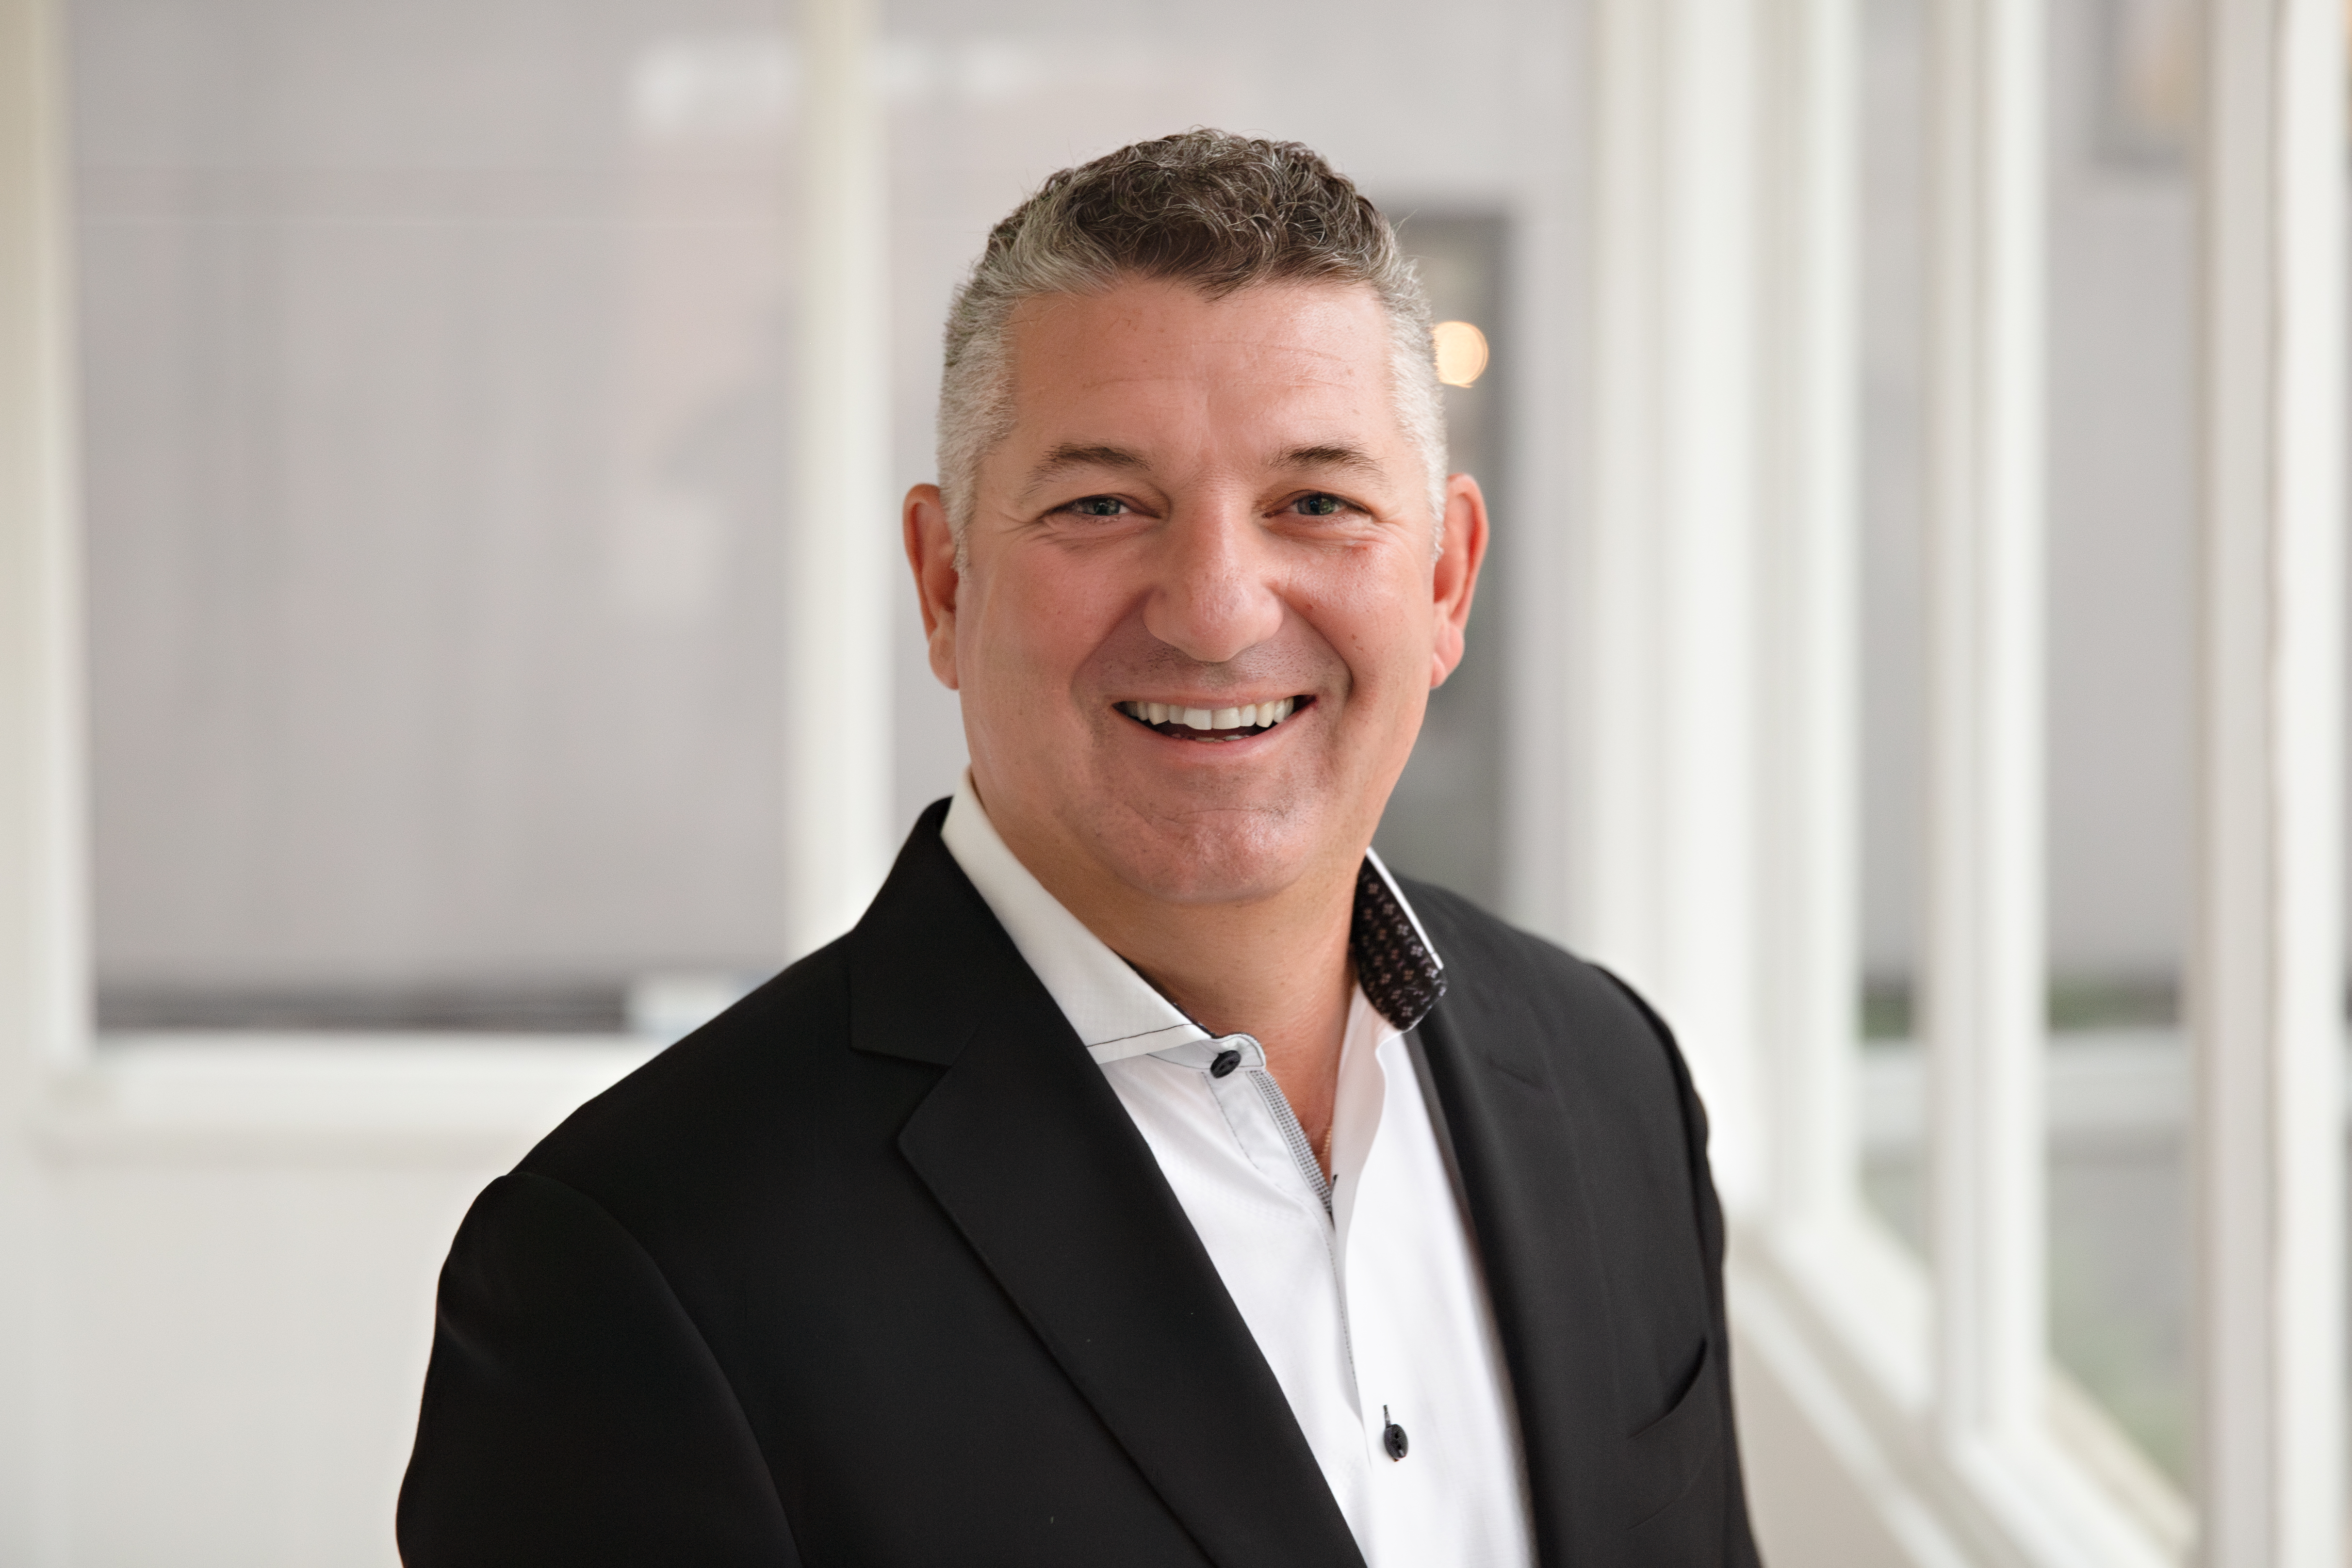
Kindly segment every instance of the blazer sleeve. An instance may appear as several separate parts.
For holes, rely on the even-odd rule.
[[[665,1563],[678,1568],[797,1568],[800,1562],[770,1470],[724,1374],[649,1254],[604,1208],[566,1184],[520,1172],[497,1180],[477,1200],[458,1233],[440,1279],[436,1331],[415,1448],[397,1505],[397,1539],[406,1568]]]

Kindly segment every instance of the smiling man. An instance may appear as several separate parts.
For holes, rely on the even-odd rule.
[[[1698,1103],[1664,1026],[1615,979],[1447,894],[1391,877],[1369,846],[1433,689],[1459,663],[1489,524],[1476,481],[1448,475],[1425,300],[1384,219],[1307,149],[1201,131],[1131,147],[1055,177],[997,227],[950,315],[937,486],[909,493],[903,527],[935,673],[960,694],[971,766],[955,797],[925,813],[864,921],[575,1115],[477,1202],[452,1249],[399,1531],[408,1563],[1446,1565],[1753,1563],[1730,1409],[1717,1214]]]

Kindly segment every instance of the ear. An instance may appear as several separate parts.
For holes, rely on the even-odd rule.
[[[1466,623],[1488,540],[1488,517],[1482,493],[1474,476],[1456,473],[1446,481],[1444,546],[1433,570],[1434,628],[1430,684],[1433,689],[1444,683],[1464,656]]]
[[[935,484],[913,486],[905,498],[902,518],[904,546],[916,586],[931,667],[937,678],[950,690],[958,687],[955,654],[956,613],[961,580],[955,559],[956,553],[940,490]]]

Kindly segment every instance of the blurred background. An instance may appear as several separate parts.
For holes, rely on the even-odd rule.
[[[895,529],[895,517],[796,516],[806,402],[809,47],[794,8],[757,0],[52,0],[79,508],[89,1004],[97,1045],[144,1076],[44,1145],[46,1396],[71,1408],[0,1491],[29,1563],[385,1563],[440,1254],[470,1194],[574,1101],[793,957],[786,778],[850,734],[887,761],[890,838],[954,783],[965,756],[956,706],[925,664],[912,595],[892,578],[885,713],[813,720],[789,665],[793,529]],[[1378,840],[1388,859],[1561,940],[1580,937],[1573,852],[1560,848],[1577,715],[1555,658],[1586,521],[1593,225],[1591,11],[1574,0],[1139,5],[878,0],[867,20],[883,183],[887,302],[857,351],[887,368],[887,495],[928,478],[942,311],[989,227],[1048,172],[1136,139],[1202,123],[1311,143],[1397,218],[1443,319],[1474,326],[1488,358],[1445,392],[1454,462],[1486,486],[1496,538],[1462,672],[1442,690]],[[2045,53],[2047,1261],[2050,1350],[2165,1499],[2190,1490],[2192,1274],[2181,978],[2192,914],[2197,538],[2197,8],[2188,0],[2047,0]],[[1853,213],[1857,955],[1850,1015],[1864,1195],[1887,1235],[1925,1254],[1925,1077],[1916,1040],[1925,793],[1931,0],[1854,0]],[[1767,1539],[1805,1512],[1868,1514],[1867,1487],[1767,1464],[1757,1478]],[[322,1110],[339,1052],[393,1110]],[[1757,1397],[1750,1451],[1776,1444],[1788,1405]],[[402,1098],[431,1097],[456,1124],[403,1132]],[[1860,1523],[1847,1561],[1912,1560]]]
[[[786,14],[761,3],[378,7],[79,1],[68,5],[89,585],[100,1028],[424,1026],[617,1031],[661,978],[762,975],[783,952],[783,753],[828,745],[822,728],[788,733],[779,592],[794,476],[798,54]],[[1468,319],[1531,371],[1563,356],[1512,342],[1504,282],[1523,191],[1560,181],[1563,44],[1510,57],[1537,8],[1461,12],[1423,49],[1410,8],[1339,26],[1328,11],[1248,9],[1249,50],[1207,44],[1245,15],[1155,22],[1150,9],[887,8],[879,61],[888,149],[889,301],[887,341],[892,493],[929,477],[943,309],[988,229],[1047,172],[1135,139],[1201,123],[1310,140],[1402,218],[1443,317]],[[1402,860],[1496,904],[1503,897],[1499,775],[1505,589],[1482,603],[1482,654],[1444,695],[1431,745],[1388,828]],[[958,711],[924,664],[912,597],[893,580],[894,837],[963,767]],[[1456,461],[1508,489],[1503,369],[1447,393]],[[1467,90],[1499,68],[1512,90]]]

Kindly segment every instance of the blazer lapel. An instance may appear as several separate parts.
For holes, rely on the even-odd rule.
[[[901,1151],[1075,1385],[1210,1558],[1225,1568],[1361,1564],[1360,1555],[1281,1391],[1149,1148],[1068,1024],[940,841],[940,807],[922,819],[873,909],[851,939],[852,1031],[858,1049],[939,1063],[946,1071],[900,1133]]]
[[[1513,1387],[1528,1471],[1538,1561],[1552,1564],[1612,1559],[1614,1546],[1593,1537],[1594,1521],[1616,1517],[1608,1491],[1622,1436],[1612,1428],[1619,1402],[1611,1347],[1609,1294],[1569,1115],[1534,1041],[1537,1023],[1521,998],[1454,961],[1460,944],[1440,948],[1447,954],[1451,989],[1419,1028],[1425,1059],[1459,1171]]]

